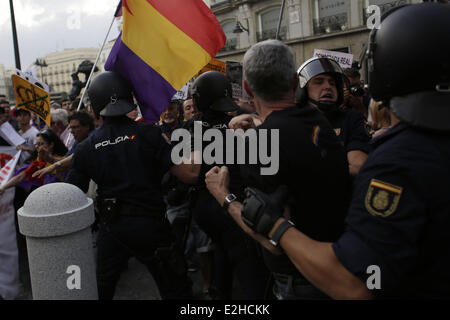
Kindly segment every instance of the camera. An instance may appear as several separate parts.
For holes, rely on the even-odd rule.
[[[364,96],[363,95],[365,94],[365,90],[361,86],[359,83],[355,83],[350,85],[349,90],[351,94],[352,95],[358,97]]]
[[[72,80],[72,88],[70,91],[69,96],[72,101],[75,100],[80,93],[82,89],[83,88],[84,88],[88,79],[90,73],[94,64],[88,60],[84,60],[79,66],[76,72],[71,74]],[[79,72],[85,75],[85,82],[81,82],[78,76]],[[95,67],[94,72],[99,71],[98,67]]]

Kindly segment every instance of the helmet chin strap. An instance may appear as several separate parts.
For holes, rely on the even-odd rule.
[[[329,113],[331,113],[337,110],[338,108],[338,107],[335,101],[317,101],[310,98],[309,101],[313,104],[321,111],[326,114]]]

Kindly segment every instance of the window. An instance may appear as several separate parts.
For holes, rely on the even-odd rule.
[[[370,14],[368,14],[366,8],[370,5],[376,5],[380,7],[381,14],[383,14],[393,8],[398,6],[407,4],[410,1],[402,0],[363,0],[363,25],[365,25]]]
[[[280,13],[280,7],[276,7],[264,12],[260,14],[260,30],[262,31],[257,33],[257,42],[262,41],[268,39],[275,39],[278,26],[279,17]],[[280,29],[280,33],[279,38],[283,40],[287,40],[287,33],[286,20],[283,13]]]
[[[328,33],[336,31],[344,31],[347,27],[347,4],[348,0],[313,0],[313,26],[315,34]]]
[[[233,33],[233,31],[236,25],[236,21],[232,20],[234,21],[230,21],[223,23],[222,28],[227,38],[226,43],[223,49],[221,50],[227,51],[236,49],[237,45],[237,34]]]

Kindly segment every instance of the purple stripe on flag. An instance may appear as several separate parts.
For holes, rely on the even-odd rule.
[[[169,104],[176,91],[164,78],[141,59],[121,41],[121,35],[119,35],[105,64],[105,70],[117,72],[131,83],[143,117],[147,123],[154,123],[159,121],[160,115]]]

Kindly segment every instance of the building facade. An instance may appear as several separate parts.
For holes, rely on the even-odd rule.
[[[314,49],[321,49],[344,52],[352,54],[357,62],[367,43],[369,32],[367,21],[371,22],[373,13],[368,14],[366,9],[371,5],[377,5],[381,14],[394,7],[405,4],[423,2],[420,0],[286,0],[279,32],[280,39],[292,48],[294,52],[297,66],[313,56]],[[226,46],[215,56],[222,61],[241,61],[246,50],[253,44],[263,40],[275,38],[278,26],[282,2],[281,0],[210,0],[212,10],[215,14],[227,37]],[[239,25],[242,32],[236,33],[237,23]]]
[[[63,51],[47,54],[45,57],[37,59],[41,61],[45,61],[46,66],[36,66],[36,73],[38,78],[49,85],[51,93],[59,93],[64,92],[68,93],[72,87],[72,79],[71,74],[75,72],[82,61],[88,60],[94,63],[99,49],[97,48],[79,48],[77,49],[67,49]],[[84,75],[79,75],[81,81],[85,81]]]

